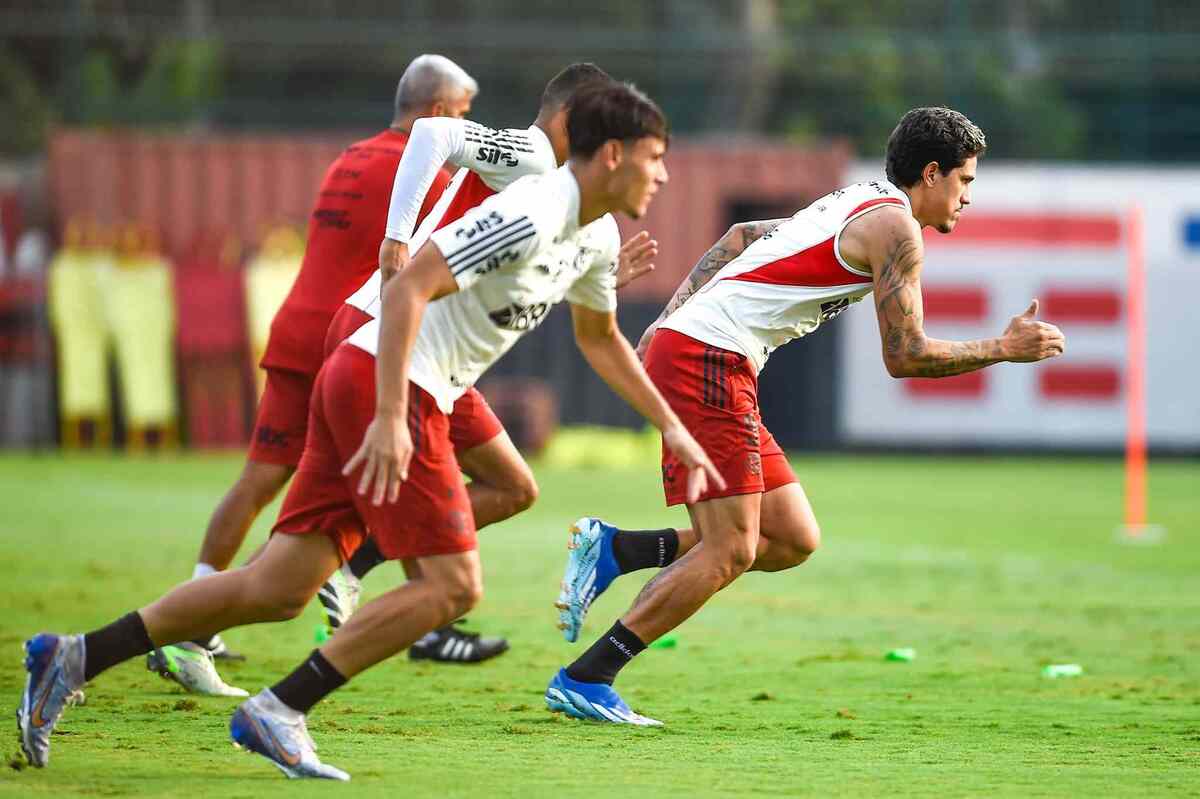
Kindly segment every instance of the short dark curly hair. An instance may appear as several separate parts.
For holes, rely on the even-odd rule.
[[[886,156],[886,172],[888,180],[898,187],[909,187],[918,182],[925,166],[936,161],[943,176],[961,165],[970,157],[982,154],[986,149],[986,140],[982,130],[961,113],[945,107],[921,107],[907,111],[889,137]]]
[[[610,82],[586,84],[573,93],[567,103],[568,112],[567,127],[571,155],[589,158],[609,139],[637,140],[651,135],[669,143],[669,127],[665,116],[656,103],[630,83]]]

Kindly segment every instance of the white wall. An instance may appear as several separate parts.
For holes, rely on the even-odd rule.
[[[1048,318],[1064,327],[1068,345],[1066,356],[1039,365],[1005,364],[985,370],[983,390],[976,396],[917,396],[903,381],[890,378],[882,365],[878,332],[871,303],[862,303],[836,322],[844,325],[840,375],[844,406],[842,435],[850,442],[868,444],[1001,445],[1066,447],[1077,446],[1120,446],[1125,436],[1126,282],[1127,257],[1123,230],[1114,241],[983,241],[969,235],[964,222],[962,240],[927,231],[927,256],[923,282],[930,291],[947,286],[982,290],[988,308],[981,318],[939,321],[935,313],[926,323],[930,335],[952,339],[998,336],[1011,316],[1025,309],[1030,299],[1052,289],[1114,291],[1120,293],[1120,317],[1102,324]],[[1151,446],[1200,447],[1200,247],[1185,242],[1185,221],[1200,214],[1200,168],[1149,169],[1008,164],[982,160],[970,205],[963,215],[981,220],[1016,214],[1069,220],[1080,215],[1123,222],[1131,204],[1144,208],[1146,238],[1147,426]],[[1118,369],[1121,387],[1113,396],[1048,397],[1039,389],[1043,369],[1081,366]],[[851,180],[878,177],[879,165],[857,165]]]

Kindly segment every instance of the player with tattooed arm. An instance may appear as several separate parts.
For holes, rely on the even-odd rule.
[[[763,425],[756,398],[758,375],[773,349],[805,335],[874,291],[885,368],[894,377],[946,377],[1004,362],[1033,362],[1062,354],[1066,342],[1058,327],[1038,320],[1036,299],[997,338],[962,342],[933,339],[924,332],[920,280],[923,261],[922,227],[950,234],[969,201],[978,159],[987,146],[982,131],[961,114],[946,108],[917,108],[905,114],[887,142],[886,178],[848,186],[823,197],[762,236],[731,261],[722,264],[718,248],[698,264],[639,347],[652,380],[713,459],[727,485],[690,502],[682,490],[680,463],[666,448],[663,454],[663,478],[667,505],[687,504],[692,529],[629,533],[587,516],[572,526],[567,567],[559,600],[560,626],[568,640],[575,640],[591,602],[622,573],[665,565],[636,598],[631,608],[576,661],[553,676],[546,693],[548,707],[576,717],[618,722],[586,699],[602,685],[610,688],[620,669],[652,642],[684,621],[747,569],[775,571],[801,564],[818,546],[820,533],[811,508],[781,449]]]

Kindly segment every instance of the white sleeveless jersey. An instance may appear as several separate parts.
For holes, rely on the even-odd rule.
[[[387,238],[408,243],[409,252],[413,257],[434,231],[456,221],[487,198],[503,190],[522,177],[550,172],[556,168],[556,160],[551,143],[543,131],[534,125],[526,129],[492,129],[467,120],[440,117],[419,119],[414,124],[395,177],[386,230]],[[426,194],[443,163],[460,167],[433,208],[415,232],[413,228]],[[368,280],[345,301],[371,314],[369,304],[380,295],[382,275],[377,269]]]
[[[611,214],[578,228],[579,200],[578,184],[566,165],[549,174],[525,178],[433,234],[429,242],[440,250],[454,275],[460,291],[427,304],[411,355],[409,379],[432,395],[444,413],[451,414],[454,403],[486,369],[512,347],[521,336],[538,326],[552,306],[563,299],[604,313],[616,310],[616,268],[621,238]],[[379,321],[373,318],[348,338],[349,343],[375,355],[378,349]],[[372,310],[378,314],[378,297]]]
[[[883,205],[894,205],[910,210],[907,196],[890,182],[881,180],[855,184],[828,194],[776,227],[773,231],[751,244],[742,254],[715,274],[712,279],[660,325],[711,345],[746,355],[760,372],[772,351],[783,344],[809,333],[872,291],[872,273],[850,266],[839,253],[840,234],[849,222]]]

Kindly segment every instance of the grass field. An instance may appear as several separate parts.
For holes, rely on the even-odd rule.
[[[823,525],[824,547],[808,564],[788,573],[746,576],[678,631],[677,649],[650,649],[625,671],[617,685],[633,707],[666,722],[664,729],[630,729],[569,721],[545,711],[541,696],[549,676],[619,614],[650,573],[631,575],[597,602],[580,645],[565,645],[555,629],[555,599],[569,521],[586,512],[639,527],[681,522],[684,514],[663,510],[654,462],[624,473],[538,470],[543,496],[533,511],[481,534],[488,591],[470,626],[511,639],[511,653],[478,667],[416,665],[400,657],[364,675],[317,708],[310,722],[324,759],[353,773],[350,785],[287,782],[265,761],[233,751],[225,727],[235,701],[188,696],[134,662],[108,672],[89,687],[86,707],[70,709],[59,726],[47,770],[3,768],[0,796],[218,796],[224,799],[288,796],[621,796],[962,795],[1135,795],[1200,792],[1200,464],[1157,464],[1151,471],[1150,515],[1170,532],[1159,546],[1129,546],[1113,540],[1120,513],[1121,466],[1117,461],[823,457],[795,462]],[[14,708],[22,685],[19,643],[36,630],[85,631],[147,601],[189,573],[210,508],[241,465],[236,456],[153,459],[0,457],[0,615],[0,695]],[[223,671],[228,681],[254,691],[291,669],[310,648],[318,615],[313,609],[292,623],[235,630],[226,638],[252,659]],[[1043,664],[1080,662],[1087,672],[1076,679],[1046,680],[1038,674]],[[367,583],[376,592],[398,580],[399,569],[385,565]],[[902,646],[918,650],[913,663],[885,662],[884,652]],[[252,540],[260,540],[274,513],[260,522]]]

